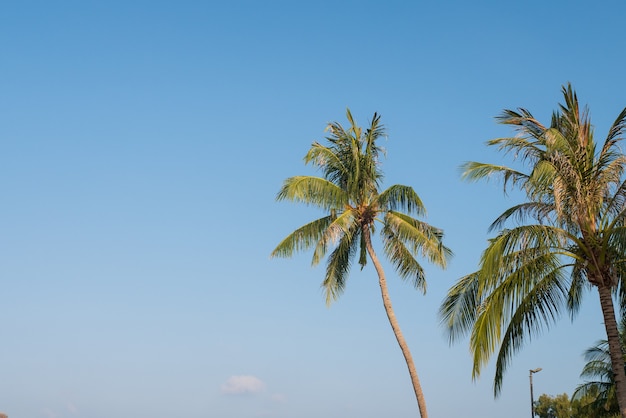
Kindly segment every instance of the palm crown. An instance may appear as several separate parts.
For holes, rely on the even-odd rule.
[[[435,264],[444,267],[450,252],[442,243],[442,231],[410,215],[425,215],[425,208],[419,197],[410,186],[394,185],[379,193],[380,184],[383,178],[379,159],[384,150],[375,143],[385,133],[379,115],[375,114],[368,129],[364,130],[357,126],[349,110],[346,115],[351,126],[347,129],[335,122],[328,125],[327,146],[314,141],[304,159],[306,164],[310,164],[322,170],[323,177],[297,176],[287,178],[277,196],[277,200],[289,200],[303,203],[321,208],[329,214],[299,228],[286,237],[272,252],[272,256],[288,257],[298,251],[314,248],[312,262],[314,266],[333,248],[328,258],[325,278],[323,282],[327,303],[331,303],[344,289],[352,260],[358,253],[360,267],[366,266],[367,261],[366,241],[375,227],[375,220],[382,223],[381,235],[383,240],[385,253],[396,268],[401,277],[412,281],[415,287],[424,291],[426,287],[424,272],[416,257],[422,255]]]
[[[617,147],[626,124],[626,109],[620,113],[603,144],[597,147],[586,108],[581,111],[576,95],[569,85],[563,88],[564,104],[553,114],[550,126],[543,126],[525,109],[505,110],[498,120],[517,129],[518,136],[490,140],[487,144],[507,153],[511,153],[529,168],[529,173],[504,166],[472,162],[465,165],[464,177],[474,180],[497,176],[503,179],[505,187],[517,187],[526,194],[526,201],[507,210],[496,219],[489,229],[500,231],[489,243],[481,258],[479,271],[462,278],[449,292],[441,308],[441,314],[452,341],[468,332],[474,360],[473,376],[477,377],[493,352],[498,349],[494,387],[496,395],[500,390],[504,371],[512,356],[522,345],[524,340],[552,324],[564,309],[573,315],[578,311],[583,291],[593,285],[599,291],[608,334],[616,334],[615,319],[610,291],[625,289],[618,283],[626,271],[623,254],[626,235],[624,224],[626,188],[622,178],[626,164],[626,159]],[[518,221],[510,228],[505,227],[508,221]]]
[[[350,126],[347,130],[338,123],[328,124],[327,146],[315,142],[305,157],[305,163],[313,165],[322,171],[324,177],[298,176],[286,179],[276,199],[300,202],[321,208],[327,215],[295,230],[277,246],[271,255],[288,257],[298,251],[314,248],[312,263],[317,264],[330,250],[323,287],[328,305],[344,291],[352,260],[358,255],[361,268],[365,267],[369,255],[377,272],[383,305],[393,331],[406,362],[421,416],[427,418],[427,410],[423,392],[412,357],[396,318],[387,289],[385,273],[373,247],[371,237],[377,221],[382,224],[381,233],[385,253],[402,278],[411,280],[416,288],[426,291],[424,271],[415,257],[424,256],[430,261],[444,267],[451,251],[442,244],[443,232],[411,216],[424,215],[425,210],[421,200],[411,187],[396,184],[380,193],[379,189],[383,178],[379,159],[383,151],[375,142],[385,133],[379,116],[374,114],[369,128],[364,131],[357,125],[348,109],[347,116]]]

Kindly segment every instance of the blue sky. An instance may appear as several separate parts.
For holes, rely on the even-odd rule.
[[[498,161],[500,157],[484,147],[485,140],[511,133],[492,119],[504,108],[526,107],[545,122],[560,100],[560,86],[572,81],[582,103],[589,105],[599,139],[625,105],[623,2],[516,2],[198,1],[21,1],[0,5],[0,284],[0,409],[13,418],[187,417],[274,418],[415,417],[417,410],[406,368],[384,314],[373,267],[354,269],[344,296],[327,309],[320,287],[324,269],[310,267],[310,253],[287,260],[268,258],[283,236],[320,213],[273,199],[285,177],[314,173],[301,162],[312,140],[321,140],[328,121],[343,121],[347,106],[362,125],[378,111],[388,131],[385,185],[400,183],[414,186],[428,209],[428,222],[444,229],[455,256],[446,272],[425,264],[429,286],[425,297],[388,271],[394,308],[414,356],[431,417],[527,417],[530,408],[528,369],[543,367],[534,378],[535,394],[572,392],[579,382],[583,350],[604,336],[597,296],[591,292],[574,324],[564,317],[550,332],[535,337],[514,360],[506,376],[501,398],[492,399],[492,367],[473,383],[466,341],[450,347],[436,317],[439,304],[455,280],[475,269],[491,221],[514,200],[503,197],[499,185],[462,183],[458,168],[465,160]]]

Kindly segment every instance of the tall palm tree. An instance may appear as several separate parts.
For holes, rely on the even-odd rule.
[[[626,300],[623,280],[626,276],[626,231],[624,227],[626,188],[623,178],[626,159],[618,147],[626,124],[626,108],[620,113],[602,144],[596,145],[587,109],[580,110],[576,94],[569,84],[561,90],[565,101],[553,115],[549,126],[544,126],[525,109],[505,110],[498,118],[500,123],[514,126],[517,136],[490,140],[488,144],[517,157],[528,172],[499,165],[471,162],[465,164],[464,178],[472,180],[500,177],[504,182],[505,193],[509,188],[518,189],[527,197],[525,201],[505,211],[493,223],[489,229],[500,231],[489,243],[481,258],[478,271],[462,278],[449,290],[440,312],[451,342],[470,332],[470,349],[473,355],[473,378],[477,378],[492,354],[498,350],[494,383],[495,396],[500,392],[504,370],[525,340],[553,324],[564,311],[573,316],[579,309],[584,291],[594,287],[598,293],[608,340],[621,413],[626,418],[626,380],[612,293],[618,292],[623,307]]]
[[[420,256],[444,268],[451,251],[442,244],[442,231],[410,215],[425,215],[424,205],[412,187],[401,185],[394,185],[383,191],[379,190],[383,178],[379,158],[384,151],[375,142],[386,133],[380,122],[380,116],[375,113],[369,127],[365,130],[357,126],[348,108],[346,116],[351,126],[346,129],[336,122],[328,124],[327,146],[314,141],[304,159],[306,164],[310,164],[321,170],[323,177],[299,176],[287,178],[277,196],[277,200],[288,200],[318,207],[328,214],[297,229],[285,238],[272,252],[272,256],[289,257],[297,252],[313,248],[312,264],[317,265],[330,250],[327,261],[326,274],[322,284],[328,305],[344,291],[353,258],[358,255],[358,262],[362,269],[366,264],[369,256],[377,273],[385,311],[407,364],[421,416],[427,418],[425,400],[411,354],[399,326],[391,304],[384,271],[372,244],[375,223],[379,221],[384,252],[402,278],[410,280],[416,288],[425,292],[426,286],[424,270],[415,257]]]

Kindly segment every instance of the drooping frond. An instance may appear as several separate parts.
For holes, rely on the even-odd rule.
[[[324,236],[329,226],[333,221],[334,216],[326,216],[309,223],[297,229],[289,235],[282,241],[278,245],[271,253],[271,257],[292,257],[295,253],[306,250],[312,247],[319,244],[320,241],[326,242]]]
[[[486,289],[493,289],[499,285],[501,278],[505,277],[512,273],[525,267],[528,260],[532,260],[539,254],[549,253],[553,252],[562,255],[568,255],[565,248],[570,237],[566,231],[547,225],[540,225],[532,224],[504,230],[495,238],[490,241],[489,245],[481,257],[481,284]],[[531,276],[526,284],[529,286],[535,283]]]
[[[471,331],[470,346],[474,355],[473,377],[477,378],[492,353],[502,344],[498,358],[494,389],[497,394],[500,390],[504,370],[513,355],[521,346],[525,337],[535,334],[545,327],[553,323],[564,304],[567,292],[567,279],[557,261],[549,254],[544,254],[528,260],[524,274],[512,274],[501,280],[501,284],[494,289],[484,289],[480,271],[462,277],[449,291],[441,306],[439,314],[451,343],[456,341]],[[524,283],[529,276],[541,277],[534,286]],[[528,258],[518,254],[515,258]]]
[[[511,264],[508,268],[503,266],[496,280],[492,277],[484,278],[488,273],[484,271],[479,272],[479,281],[478,294],[480,302],[480,309],[470,335],[470,348],[474,356],[473,377],[477,378],[493,353],[497,350],[501,366],[506,367],[509,357],[519,349],[524,338],[550,325],[556,313],[562,309],[567,298],[567,288],[561,284],[564,277],[557,257],[553,253],[538,251],[519,251],[505,258],[504,264]],[[557,294],[547,294],[544,289],[558,290]],[[497,372],[495,383],[496,393],[499,389],[499,381]],[[510,268],[514,265],[519,265],[518,269]]]
[[[493,178],[501,179],[503,182],[504,190],[506,191],[509,184],[513,187],[526,181],[528,177],[528,175],[505,166],[473,162],[467,162],[461,166],[462,171],[462,178],[469,181],[475,181]]]
[[[416,289],[426,293],[426,288],[425,273],[422,267],[416,259],[413,254],[406,246],[402,240],[395,234],[391,228],[384,227],[381,234],[384,244],[384,250],[386,255],[389,259],[402,279],[410,279],[413,285]]]
[[[474,325],[481,305],[479,290],[479,273],[475,272],[459,279],[448,292],[440,308],[439,313],[442,324],[446,330],[450,344],[455,342],[469,333]]]
[[[345,191],[331,182],[323,178],[308,176],[295,176],[289,178],[284,181],[283,185],[276,198],[278,201],[285,200],[299,202],[318,207],[324,210],[330,211],[342,208],[347,202],[347,197]]]
[[[554,254],[547,254],[538,258],[528,266],[528,270],[537,274],[544,274],[541,280],[529,290],[525,297],[521,300],[508,321],[504,322],[505,327],[496,361],[496,368],[494,380],[494,394],[498,395],[501,390],[505,370],[510,363],[513,357],[522,347],[525,341],[530,339],[555,323],[567,306],[569,283],[569,278]],[[523,280],[523,278],[517,278],[512,275],[511,280]]]
[[[501,378],[511,356],[517,352],[525,339],[552,324],[557,316],[568,307],[569,278],[564,269],[561,252],[554,250],[563,246],[564,232],[549,226],[531,225],[503,231],[497,238],[492,239],[481,260],[481,268],[477,272],[462,278],[449,292],[439,312],[452,342],[471,330],[470,347],[474,357],[473,377],[477,378],[493,353],[498,351],[495,386],[496,393],[500,390]]]
[[[415,214],[418,216],[424,216],[426,212],[424,205],[419,197],[412,187],[401,185],[394,185],[380,193],[373,204],[378,206],[382,211],[396,211],[405,212],[408,214]]]
[[[564,263],[562,267],[571,269],[570,279],[571,277],[570,287],[568,294],[567,308],[571,320],[573,320],[578,313],[582,304],[584,293],[589,290],[591,286],[587,278],[586,265],[586,261],[584,257],[580,256],[574,259],[572,263]],[[572,254],[581,251],[577,246],[572,246],[574,247],[567,250]]]
[[[487,141],[487,145],[496,147],[497,149],[505,154],[511,154],[513,159],[525,163],[537,161],[543,157],[545,150],[545,144],[541,135],[533,134],[529,134],[521,128],[521,134],[513,137],[503,137],[497,138]]]
[[[507,221],[512,220],[518,223],[521,223],[528,219],[534,219],[540,222],[548,217],[552,209],[552,205],[541,202],[525,202],[507,209],[489,226],[488,230],[491,232],[504,228]]]
[[[531,202],[541,202],[545,204],[553,204],[557,199],[554,195],[554,193],[558,193],[558,183],[554,183],[558,181],[554,166],[552,161],[544,160],[538,160],[535,164],[525,183],[523,185],[523,189],[527,194]],[[555,209],[553,206],[551,210]]]
[[[355,225],[342,236],[337,246],[331,253],[328,258],[325,278],[322,284],[324,291],[327,305],[329,305],[343,293],[350,270],[351,265],[351,261],[356,252],[360,242],[360,229]]]
[[[445,268],[448,258],[452,257],[452,251],[443,245],[443,231],[426,223],[399,212],[389,211],[385,214],[384,227],[382,233],[386,235],[392,234],[398,240],[404,243],[414,257],[420,256],[425,258],[430,262],[441,267]]]
[[[326,254],[328,248],[340,241],[344,235],[349,233],[350,229],[354,227],[354,217],[352,211],[346,211],[333,218],[332,222],[328,224],[319,239],[314,251],[312,261],[312,265],[317,265]]]

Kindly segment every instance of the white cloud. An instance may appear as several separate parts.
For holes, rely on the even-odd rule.
[[[265,389],[265,382],[254,376],[231,376],[221,387],[221,393],[229,395],[250,394],[259,393]]]

